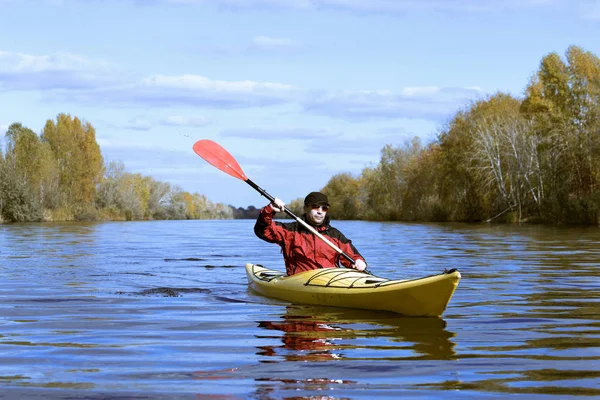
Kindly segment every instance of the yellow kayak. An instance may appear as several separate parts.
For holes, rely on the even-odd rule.
[[[435,275],[417,279],[401,280],[390,280],[347,268],[331,268],[308,271],[286,277],[284,272],[267,269],[260,265],[248,263],[246,269],[249,285],[254,290],[262,295],[295,303],[387,311],[409,316],[417,316],[440,317],[446,308],[461,278],[460,272],[454,270]]]

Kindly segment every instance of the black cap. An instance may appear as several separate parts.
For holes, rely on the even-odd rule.
[[[305,206],[306,205],[311,205],[313,204],[330,206],[328,199],[326,195],[320,192],[310,192],[306,197],[304,201]]]

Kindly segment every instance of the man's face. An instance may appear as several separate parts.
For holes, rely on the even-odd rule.
[[[314,204],[305,206],[305,211],[308,221],[315,225],[318,226],[323,224],[328,210],[328,206]]]

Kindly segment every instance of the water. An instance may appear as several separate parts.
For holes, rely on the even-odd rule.
[[[508,395],[527,398],[576,398],[600,396],[600,229],[592,228],[435,224],[401,224],[340,221],[334,224],[355,242],[375,274],[390,278],[421,277],[457,267],[464,276],[443,318],[409,318],[386,313],[295,305],[258,296],[248,290],[243,264],[253,262],[284,270],[278,247],[260,241],[252,233],[253,221],[176,221],[0,225],[0,398],[48,399],[247,398],[354,398],[503,398]]]

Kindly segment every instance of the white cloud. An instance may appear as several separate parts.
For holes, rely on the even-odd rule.
[[[214,5],[226,8],[247,9],[256,8],[303,9],[319,9],[326,8],[357,12],[403,12],[415,10],[429,11],[492,12],[501,9],[513,9],[554,6],[558,4],[566,4],[566,0],[505,0],[501,2],[494,0],[378,0],[367,1],[363,0],[209,0],[165,0],[169,3],[192,5]]]
[[[160,121],[160,125],[171,126],[178,126],[185,127],[183,126],[193,127],[206,126],[211,122],[207,118],[200,116],[192,116],[188,117],[184,116],[170,116]]]
[[[111,68],[107,63],[68,53],[58,53],[47,55],[33,55],[3,51],[0,51],[0,91],[17,90],[31,90],[40,89],[44,90],[59,89],[93,88],[111,83],[114,76],[111,72]]]
[[[252,39],[252,44],[251,49],[254,49],[264,51],[280,51],[294,49],[298,47],[298,43],[288,38],[280,38],[265,36],[257,36]]]
[[[250,128],[230,129],[222,131],[219,136],[267,141],[298,140],[302,143],[298,144],[305,147],[310,154],[346,154],[359,155],[378,153],[383,146],[388,143],[394,143],[415,136],[402,127],[382,128],[378,129],[368,128],[358,137],[353,137],[327,129],[291,128]]]
[[[369,155],[378,153],[386,142],[386,141],[375,135],[365,135],[364,137],[358,138],[339,138],[323,140],[313,140],[306,145],[306,149],[311,153],[326,154],[333,154],[340,155],[340,157],[345,157],[349,155],[362,155],[367,154]]]
[[[165,0],[169,3],[176,4],[185,4],[189,5],[198,4],[203,5],[208,4],[212,4],[223,7],[232,8],[274,7],[279,8],[310,8],[314,6],[314,0]]]
[[[103,102],[111,104],[142,104],[146,106],[158,106],[162,107],[183,105],[222,108],[259,107],[288,103],[296,96],[297,89],[290,85],[269,82],[212,80],[199,75],[188,75],[176,76],[156,75],[121,87],[112,87],[99,91],[83,91],[78,94],[79,100],[86,102]]]
[[[562,6],[573,4],[567,0],[506,0],[502,1],[492,0],[363,0],[127,0],[140,6],[150,6],[154,4],[167,4],[185,6],[214,6],[226,9],[281,9],[304,10],[333,9],[355,12],[391,12],[424,11],[492,12],[505,9],[516,10],[526,8],[544,8]],[[76,2],[87,2],[91,0],[37,0],[38,2],[63,6]],[[7,3],[12,0],[3,0]]]
[[[296,99],[302,92],[291,85],[270,82],[213,80],[199,75],[183,75],[179,76],[155,75],[140,80],[118,85],[107,85],[101,88],[92,87],[73,88],[67,83],[61,87],[66,90],[47,93],[49,99],[73,102],[78,102],[89,105],[94,104],[100,104],[119,107],[126,106],[160,107],[181,106],[220,108],[224,109],[269,106],[288,103]],[[35,89],[46,89],[41,86]]]
[[[192,116],[188,117],[184,116],[171,116],[161,119],[151,119],[141,116],[132,119],[121,125],[111,125],[113,128],[140,131],[148,131],[157,126],[184,127],[196,127],[209,125],[210,121],[202,116]]]
[[[230,55],[257,56],[277,54],[291,54],[296,52],[302,46],[297,41],[287,38],[282,38],[266,36],[256,36],[251,39],[249,43],[245,45],[225,45],[221,43],[215,43],[209,46],[202,46],[197,49],[200,51],[207,52],[212,54],[225,55]]]
[[[353,120],[371,118],[416,118],[432,120],[443,120],[467,102],[474,99],[482,94],[482,90],[470,88],[447,88],[425,87],[423,88],[408,88],[397,94],[390,91],[349,91],[316,93],[307,97],[303,104],[305,110],[309,113]]]
[[[180,151],[169,148],[160,147],[152,145],[142,144],[133,145],[112,143],[111,145],[106,145],[102,147],[102,152],[106,162],[115,161],[119,160],[123,161],[128,170],[139,171],[145,174],[149,174],[152,169],[158,166],[168,166],[173,169],[186,168],[191,166],[198,165],[198,157],[191,151]]]
[[[238,129],[229,129],[221,132],[221,136],[226,137],[231,137],[251,139],[270,140],[281,140],[285,139],[308,140],[319,138],[332,137],[339,136],[339,135],[325,129],[286,128],[240,128]]]
[[[300,10],[319,11],[325,9],[366,14],[373,13],[398,14],[415,11],[424,12],[492,13],[501,11],[538,10],[562,10],[566,11],[575,10],[581,18],[598,20],[600,16],[594,9],[597,5],[596,0],[584,0],[577,2],[566,0],[429,0],[267,0],[110,0],[114,2],[129,2],[142,7],[147,7],[156,5],[197,6],[208,6],[228,10]],[[36,2],[51,5],[66,7],[73,3],[87,3],[93,0],[30,0],[31,4]],[[19,0],[0,0],[9,3]],[[95,0],[99,3],[107,0]]]
[[[30,73],[51,70],[57,71],[62,70],[84,70],[106,65],[103,63],[98,63],[80,56],[67,53],[59,53],[47,55],[36,56],[20,53],[13,53],[4,51],[0,51],[0,72],[15,73]]]
[[[157,75],[143,79],[141,83],[142,86],[151,87],[183,89],[193,89],[226,93],[256,93],[274,90],[292,90],[294,86],[276,83],[247,81],[232,81],[212,80],[203,76],[197,75],[167,76],[165,75]]]
[[[153,122],[146,120],[142,118],[138,118],[131,120],[122,127],[125,129],[141,131],[146,131],[150,130],[153,126]]]
[[[407,87],[402,89],[401,94],[407,96],[430,96],[435,93],[439,92],[439,88],[434,86],[429,86],[425,87]]]
[[[38,56],[16,53],[0,52],[0,91],[21,90],[38,91],[45,96],[44,101],[58,100],[63,102],[114,107],[174,107],[187,106],[226,109],[260,107],[283,105],[299,105],[307,113],[345,119],[386,118],[420,118],[434,120],[441,120],[469,100],[482,93],[479,87],[445,88],[432,86],[416,87],[406,87],[397,93],[387,90],[344,91],[336,92],[322,90],[314,91],[299,88],[286,83],[245,80],[215,80],[198,74],[170,75],[158,74],[144,78],[127,80],[115,71],[110,71],[103,62],[96,62],[80,56],[62,53],[49,56]],[[176,116],[158,123],[165,125],[203,126],[208,122],[204,118]],[[157,123],[135,120],[126,124],[125,129],[147,130]]]

